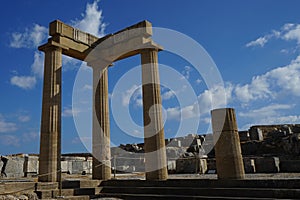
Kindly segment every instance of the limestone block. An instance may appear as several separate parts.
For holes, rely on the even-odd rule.
[[[252,158],[244,157],[243,160],[245,173],[254,173],[256,172],[255,167],[255,160]]]
[[[207,164],[206,159],[201,159],[197,158],[193,157],[195,158],[181,158],[176,160],[176,173],[200,173],[202,174],[206,172],[207,170]]]
[[[256,158],[255,159],[255,165],[256,173],[278,173],[280,170],[279,166],[280,162],[278,157],[258,157]]]
[[[72,169],[71,173],[74,174],[81,174],[83,170],[83,161],[72,161]]]
[[[282,160],[281,158],[280,162],[279,167],[280,165],[280,172],[284,172],[289,173],[293,172],[294,173],[299,173],[300,171],[300,160]]]
[[[68,161],[61,161],[61,167],[62,173],[64,173],[68,172],[69,168],[68,167]]]
[[[9,156],[8,159],[8,160],[5,172],[6,172],[8,178],[9,177],[23,177],[24,175],[23,171],[24,161],[24,157],[16,157],[18,156],[13,157]],[[0,162],[0,168],[2,168],[3,162]]]
[[[38,173],[38,168],[39,164],[38,157],[36,156],[30,156],[26,158],[25,157],[24,169],[24,173]]]

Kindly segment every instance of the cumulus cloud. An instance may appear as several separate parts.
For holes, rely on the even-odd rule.
[[[280,39],[288,41],[289,40],[296,40],[298,45],[300,44],[300,24],[296,24],[288,23],[286,24],[285,24],[279,29],[281,30],[274,30],[270,33],[260,37],[255,40],[249,42],[244,46],[249,47],[253,47],[258,46],[262,47],[272,39]]]
[[[13,76],[10,80],[10,82],[11,84],[19,87],[23,89],[27,89],[26,90],[34,88],[34,87],[36,83],[36,78],[33,76]]]
[[[90,33],[99,37],[105,36],[104,35],[105,28],[107,24],[103,22],[102,10],[99,9],[98,5],[99,1],[95,1],[92,3],[87,3],[85,13],[82,14],[82,19],[78,19],[71,22],[73,26],[83,31]],[[36,24],[34,24],[31,28],[26,28],[24,32],[14,32],[11,36],[10,47],[15,48],[33,48],[35,49],[43,43],[47,39],[48,35],[48,30],[46,27]],[[14,85],[26,90],[34,88],[37,81],[43,77],[44,67],[44,54],[41,52],[35,51],[34,54],[33,62],[31,66],[31,75],[22,75],[20,76],[16,75],[12,77],[10,81],[12,85]],[[69,69],[74,69],[74,66],[78,66],[81,62],[63,55],[63,65],[65,65],[64,70],[65,71]]]
[[[285,25],[283,29],[287,31],[283,34],[283,39],[288,40],[296,40],[299,45],[300,43],[300,24],[289,24]]]
[[[246,47],[260,46],[263,47],[268,41],[267,37],[261,37],[257,38],[257,39],[246,44]]]
[[[16,124],[11,122],[7,122],[1,114],[0,115],[0,133],[4,133],[13,132],[17,130],[17,126]]]
[[[26,115],[20,115],[19,117],[18,115],[18,120],[21,122],[26,122],[30,121],[31,117],[30,119],[30,116]]]
[[[209,114],[210,110],[218,108],[225,107],[232,97],[233,86],[231,84],[227,83],[224,87],[219,85],[204,91],[197,97],[197,102],[194,102],[193,104],[182,107],[174,107],[168,108],[166,109],[167,115],[167,119],[177,119],[175,120],[188,119],[198,117],[201,115]]]
[[[280,93],[287,93],[296,96],[300,96],[300,55],[295,60],[291,61],[291,63],[285,66],[276,68],[264,74],[257,76],[253,77],[251,83],[243,85],[237,85],[234,90],[235,92],[236,98],[242,102],[248,102],[254,100],[265,99],[269,99],[267,98],[273,99]]]
[[[36,24],[35,23],[32,27],[28,28],[27,27],[23,33],[17,32],[12,33],[11,37],[10,46],[10,47],[15,48],[32,48],[36,49],[39,45],[41,45],[43,41],[47,39],[48,35],[48,30],[46,27]]]
[[[142,88],[141,86],[133,85],[133,86],[124,92],[122,94],[122,105],[126,107],[130,104],[130,101],[133,101],[134,104],[138,106],[142,106]]]
[[[72,21],[72,25],[77,28],[81,30],[92,34],[99,37],[103,37],[104,35],[105,29],[107,25],[107,24],[103,22],[103,19],[102,10],[100,10],[98,6],[99,0],[97,0],[90,4],[88,3],[84,14],[82,14],[82,19],[79,19]]]
[[[244,125],[241,129],[245,130],[249,128],[250,126],[258,124],[282,124],[299,123],[300,121],[300,116],[296,115],[287,115],[283,113],[285,112],[283,111],[292,109],[296,106],[295,105],[281,104],[273,104],[265,106],[264,106],[260,108],[247,111],[248,112],[241,112],[237,115],[239,116],[246,119],[251,122],[251,123]]]
[[[1,135],[1,139],[0,141],[1,145],[7,146],[11,146],[18,147],[20,146],[20,138],[18,136],[12,135]]]
[[[80,110],[74,109],[70,107],[64,107],[62,114],[63,117],[70,117],[77,116],[80,112]]]

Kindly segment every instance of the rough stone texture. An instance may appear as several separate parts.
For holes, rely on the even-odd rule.
[[[61,78],[62,56],[62,50],[60,47],[56,47],[52,45],[48,45],[38,49],[45,52],[44,80],[43,95],[42,109],[41,130],[40,150],[39,165],[39,181],[46,182],[54,182],[59,180],[60,173],[59,172],[60,168],[61,142]]]
[[[243,179],[245,175],[242,157],[239,137],[234,109],[230,108],[223,109],[216,109],[211,112],[212,118],[212,126],[214,134],[215,148],[216,159],[218,178],[221,179]]]
[[[7,156],[8,160],[6,168],[6,171],[7,177],[22,177],[24,175],[23,170],[24,161],[24,157],[14,156]],[[0,162],[0,169],[2,168],[3,162]]]
[[[207,163],[206,159],[202,159],[195,157],[193,158],[180,158],[176,160],[176,173],[198,173],[202,174],[206,173],[207,169]]]
[[[280,162],[278,157],[258,157],[256,158],[255,159],[255,165],[256,173],[278,173],[280,170],[279,166]]]
[[[245,173],[254,173],[256,172],[255,165],[255,160],[254,158],[250,158],[244,157],[243,160]]]
[[[110,161],[111,157],[110,146],[110,135],[109,114],[108,91],[108,71],[107,66],[93,66],[93,109],[93,139],[92,143],[93,153],[93,168],[92,175],[93,179],[106,180],[111,179],[111,165]],[[103,68],[101,71],[101,67]]]
[[[293,172],[300,172],[300,160],[288,160],[280,159],[280,165],[279,163],[280,171],[281,172],[288,172],[286,173]]]
[[[160,86],[158,66],[157,49],[146,49],[141,52],[142,72],[142,79],[143,87],[142,85],[143,97],[143,107],[144,129],[144,142],[146,166],[146,180],[164,180],[168,178],[167,167],[166,154],[164,132],[162,121],[162,114],[161,105],[162,107],[160,92]]]

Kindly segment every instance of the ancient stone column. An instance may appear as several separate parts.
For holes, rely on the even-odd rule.
[[[38,180],[42,182],[54,182],[59,181],[60,177],[60,171],[61,144],[61,80],[62,58],[62,49],[58,47],[50,45],[45,45],[39,49],[45,52],[44,71],[43,95],[42,106],[41,129],[40,147],[39,166],[39,175]]]
[[[245,175],[241,150],[235,113],[234,109],[230,108],[226,108],[222,109],[211,110],[212,119],[213,137],[214,137],[215,149],[216,164],[218,177],[220,179],[243,179]]]
[[[93,164],[92,179],[107,180],[111,178],[111,167],[110,136],[109,110],[108,87],[108,69],[107,67],[103,69],[98,68],[94,67],[93,70],[93,126],[92,141]]]
[[[166,158],[166,152],[165,145],[164,132],[162,118],[162,105],[161,101],[159,76],[157,50],[155,49],[146,49],[141,52],[142,70],[142,78],[143,88],[142,86],[143,94],[143,107],[144,129],[144,140],[146,177],[147,180],[164,180],[168,178]]]

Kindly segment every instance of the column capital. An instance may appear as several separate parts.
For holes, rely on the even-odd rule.
[[[47,41],[49,42],[38,47],[38,50],[45,52],[52,49],[57,49],[68,50],[69,48],[54,41],[50,39]]]

